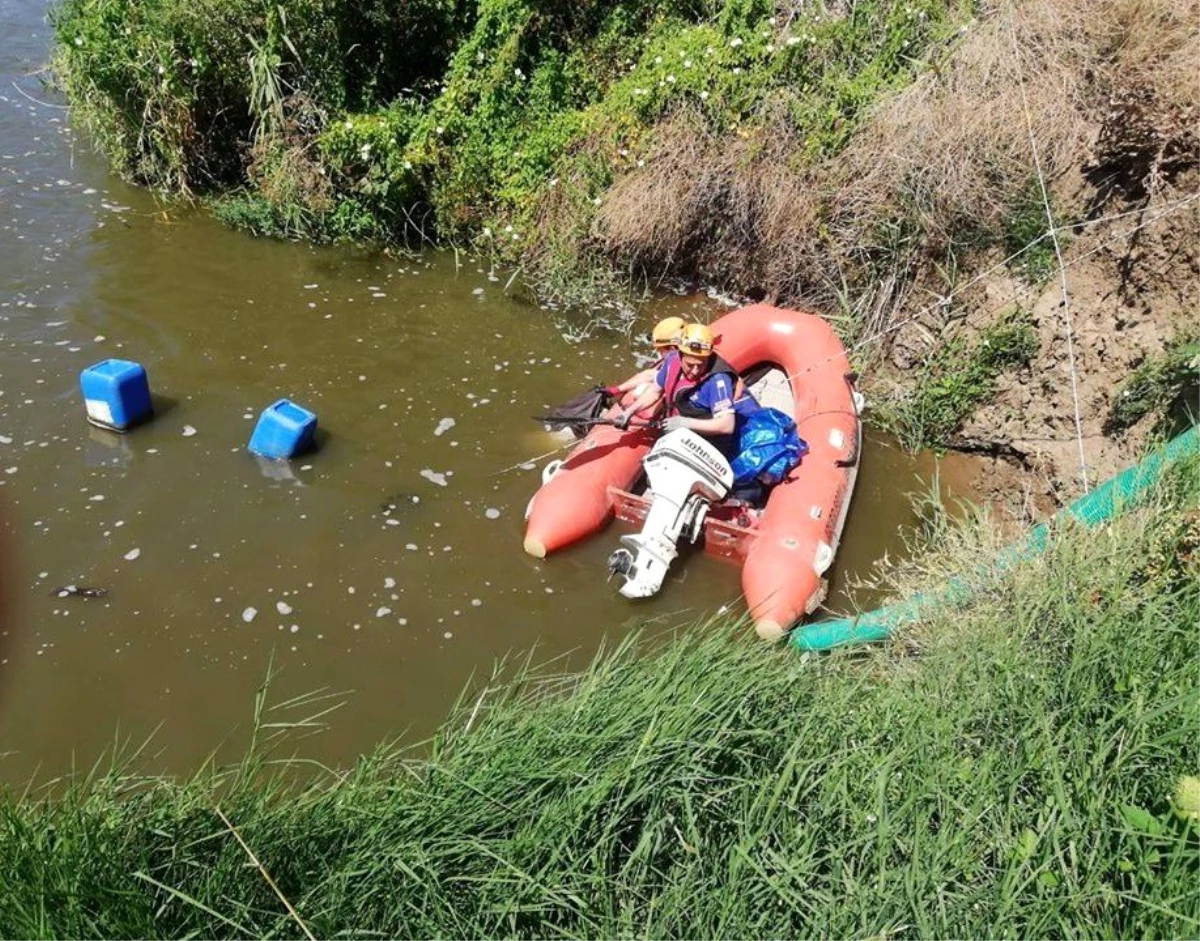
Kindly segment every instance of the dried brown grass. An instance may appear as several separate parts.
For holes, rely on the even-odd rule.
[[[1028,199],[1035,176],[1031,136],[1060,211],[1079,215],[1115,198],[1160,199],[1176,174],[1200,162],[1196,136],[1200,36],[1194,4],[1185,0],[1033,0],[991,8],[975,22],[946,57],[904,91],[880,103],[842,155],[822,165],[803,165],[801,142],[780,109],[767,106],[745,136],[717,138],[694,113],[677,114],[663,124],[644,167],[616,181],[595,220],[591,239],[599,249],[633,268],[701,277],[742,293],[759,293],[788,303],[802,296],[835,303],[851,295],[869,333],[887,329],[914,284],[938,293],[947,288],[937,266],[952,267],[963,253],[997,238],[1017,206]]]

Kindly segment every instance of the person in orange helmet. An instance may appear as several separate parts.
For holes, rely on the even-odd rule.
[[[744,389],[733,367],[715,352],[713,332],[704,324],[695,323],[686,326],[680,335],[676,351],[665,358],[656,372],[653,386],[646,390],[625,408],[617,423],[627,425],[632,414],[665,402],[664,431],[687,428],[711,438],[720,446],[724,439],[733,433],[737,415],[757,410],[758,404]]]
[[[634,414],[665,404],[663,432],[685,428],[705,436],[730,460],[735,456],[738,422],[762,407],[745,389],[732,366],[716,353],[711,329],[702,323],[687,325],[680,335],[677,350],[666,357],[656,374],[653,386],[634,399],[613,422],[619,427],[627,427]],[[763,496],[758,488],[744,494],[734,489],[733,497],[754,502]]]
[[[682,317],[672,316],[659,321],[651,331],[651,342],[658,358],[654,364],[630,377],[618,385],[605,387],[605,392],[619,404],[626,393],[633,392],[635,397],[648,388],[668,355],[676,349],[680,335],[687,322]]]

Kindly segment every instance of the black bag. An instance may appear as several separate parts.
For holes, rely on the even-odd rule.
[[[534,417],[538,420],[550,424],[569,427],[577,438],[582,438],[590,427],[599,422],[603,413],[610,407],[612,398],[604,387],[597,386],[575,397],[552,410],[548,415]]]

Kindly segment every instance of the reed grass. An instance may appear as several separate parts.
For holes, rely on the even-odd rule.
[[[938,612],[891,648],[806,658],[752,642],[747,627],[717,620],[696,625],[664,644],[629,639],[601,652],[581,674],[561,674],[525,658],[474,684],[436,737],[415,751],[386,746],[349,769],[297,783],[294,764],[277,761],[264,732],[290,724],[280,716],[329,708],[306,700],[258,717],[264,736],[238,768],[207,767],[187,782],[139,777],[130,761],[98,768],[53,795],[9,794],[0,799],[0,934],[6,937],[712,937],[1189,937],[1200,931],[1197,829],[1171,812],[1169,794],[1199,764],[1200,668],[1195,656],[1200,604],[1197,464],[1191,460],[1149,507],[1097,532],[1065,527],[1045,555],[1001,575],[966,609]],[[921,562],[900,572],[895,587],[910,590],[987,557],[995,534],[941,522]]]

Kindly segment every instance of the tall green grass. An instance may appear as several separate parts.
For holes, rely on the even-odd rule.
[[[1046,554],[1011,571],[966,609],[938,613],[891,649],[806,658],[762,646],[728,623],[705,623],[650,651],[629,640],[602,654],[580,675],[557,675],[522,663],[474,686],[436,738],[418,754],[387,747],[346,771],[296,785],[294,765],[273,765],[265,744],[236,769],[206,769],[188,782],[139,778],[131,768],[105,770],[53,797],[7,795],[0,803],[0,935],[17,937],[346,936],[425,937],[1187,937],[1200,931],[1197,829],[1170,812],[1169,797],[1179,776],[1197,773],[1200,720],[1198,470],[1193,460],[1150,507],[1100,532],[1064,529]],[[993,544],[989,531],[948,529],[910,577],[917,582],[978,560]]]

